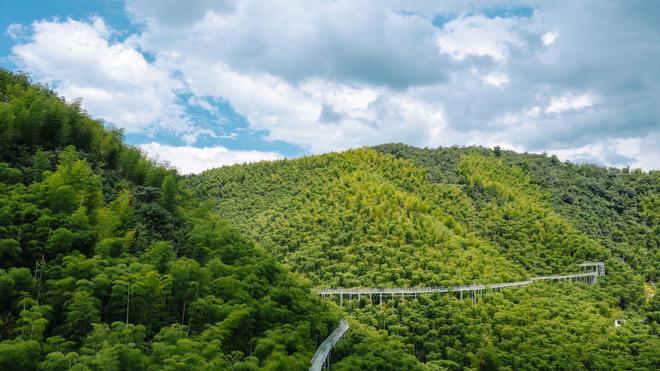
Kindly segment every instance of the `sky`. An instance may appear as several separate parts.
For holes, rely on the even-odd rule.
[[[109,126],[123,129],[127,143],[138,146],[152,158],[173,165],[185,174],[229,164],[287,158],[392,142],[424,147],[463,145],[498,146],[516,151],[555,154],[561,159],[607,166],[660,169],[660,1],[506,1],[397,1],[337,0],[333,1],[151,0],[3,0],[0,15],[0,67],[28,73],[35,82],[46,84],[69,101],[81,99],[83,109]]]

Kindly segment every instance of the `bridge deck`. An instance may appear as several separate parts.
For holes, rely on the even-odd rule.
[[[530,279],[534,281],[539,280],[561,280],[577,278],[594,277],[598,275],[597,272],[588,272],[584,273],[580,273],[564,275],[554,275],[535,277],[534,277]]]
[[[312,366],[310,367],[310,371],[320,371],[327,359],[331,350],[337,342],[349,328],[349,324],[346,320],[342,319],[339,326],[324,340],[317,350],[311,361]]]
[[[488,284],[479,284],[465,285],[446,287],[442,286],[424,287],[400,288],[345,288],[319,289],[315,292],[322,296],[337,295],[346,295],[350,296],[355,295],[359,296],[364,295],[377,295],[381,296],[386,295],[412,295],[428,293],[467,292],[474,292],[512,287],[517,287],[529,285],[536,281],[542,281],[584,279],[589,283],[595,283],[598,276],[604,274],[604,269],[587,272],[561,275],[554,275],[533,277],[528,280],[522,281]]]

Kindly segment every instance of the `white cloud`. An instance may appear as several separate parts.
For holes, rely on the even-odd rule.
[[[5,32],[5,34],[12,38],[13,39],[18,39],[23,37],[25,33],[25,27],[21,24],[15,23],[11,23],[7,28]]]
[[[652,151],[660,145],[660,136],[653,134],[645,137],[637,137],[607,140],[599,143],[590,144],[574,148],[552,150],[550,152],[556,154],[560,159],[575,162],[582,162],[593,163],[598,165],[619,167],[626,166],[648,170],[660,168],[660,158]]]
[[[200,0],[190,1],[168,0],[126,0],[126,9],[138,22],[166,24],[172,26],[184,26],[196,21],[209,12],[226,13],[235,10],[235,3],[231,0]]]
[[[553,44],[559,35],[559,33],[555,32],[547,32],[542,35],[542,41],[545,46],[549,46],[549,45]]]
[[[176,101],[175,91],[181,88],[180,83],[170,77],[169,72],[149,63],[143,56],[129,41],[121,42],[114,42],[107,41],[113,32],[102,19],[96,17],[87,22],[69,19],[63,22],[51,21],[37,21],[32,24],[33,35],[24,43],[20,43],[12,48],[13,58],[20,68],[32,74],[37,80],[54,85],[57,91],[68,99],[83,98],[83,107],[94,116],[99,117],[131,132],[141,132],[156,124],[160,130],[183,132],[191,129]]]
[[[263,161],[270,161],[284,158],[280,154],[273,152],[231,150],[221,146],[199,148],[188,146],[170,146],[161,144],[154,142],[139,146],[149,157],[157,161],[166,162],[175,167],[183,174],[199,173],[205,170],[221,166],[254,162]]]
[[[379,143],[405,140],[428,145],[435,143],[446,123],[442,110],[383,88],[358,88],[316,79],[296,86],[280,78],[266,74],[244,74],[230,70],[227,66],[217,63],[210,68],[205,69],[198,65],[187,63],[179,67],[187,77],[190,88],[194,95],[223,97],[232,103],[237,112],[245,116],[254,130],[268,130],[267,139],[287,141],[298,144],[315,153]],[[320,118],[324,107],[331,107],[338,118],[334,122],[324,123]]]
[[[482,81],[487,84],[492,85],[499,88],[502,88],[509,83],[509,78],[507,74],[505,73],[495,72],[482,76],[481,77]]]
[[[592,107],[597,101],[597,99],[595,95],[591,93],[578,94],[566,93],[564,95],[551,98],[549,104],[546,109],[546,112],[553,114],[560,113],[572,110],[580,110]]]
[[[471,56],[491,57],[498,62],[505,62],[509,55],[509,49],[513,46],[520,46],[522,42],[513,29],[516,23],[516,19],[506,18],[489,18],[479,15],[463,16],[453,20],[444,25],[442,31],[437,37],[437,43],[441,50],[459,61]]]
[[[340,0],[336,1],[292,1],[287,3],[238,1],[232,11],[218,11],[209,6],[203,13],[196,6],[204,1],[189,1],[196,21],[179,27],[161,13],[186,13],[185,7],[169,1],[144,14],[139,20],[147,21],[149,26],[140,36],[140,45],[173,62],[192,59],[212,64],[220,61],[229,69],[237,72],[275,75],[293,83],[298,83],[308,79],[320,78],[343,83],[363,82],[371,84],[398,88],[441,81],[446,78],[446,70],[441,67],[449,63],[449,58],[437,52],[435,37],[437,29],[428,20],[416,15],[404,15],[385,4],[371,1],[359,2]],[[154,0],[130,0],[129,10],[141,4],[140,8],[146,9]]]

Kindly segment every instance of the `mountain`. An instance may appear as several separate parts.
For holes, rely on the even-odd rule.
[[[318,345],[332,332],[344,315],[334,306],[311,292],[311,284],[276,261],[269,252],[218,217],[189,193],[177,172],[146,159],[138,149],[122,144],[122,132],[108,129],[88,115],[75,103],[66,103],[46,87],[31,84],[28,77],[0,70],[0,370],[78,370],[215,369],[252,370],[261,368],[282,370],[307,369]],[[334,369],[378,368],[421,369],[425,366],[405,351],[403,342],[352,320],[350,332],[332,353]]]
[[[140,369],[307,369],[318,345],[346,318],[350,328],[331,352],[333,370],[552,369],[660,369],[659,302],[654,293],[659,279],[660,173],[563,163],[552,157],[476,147],[424,149],[395,144],[296,159],[219,168],[188,178],[146,158],[138,149],[124,144],[122,132],[104,127],[74,103],[67,103],[46,87],[32,84],[27,76],[0,70],[0,370]],[[526,280],[533,276],[576,272],[583,261],[604,261],[607,271],[593,286],[582,282],[539,282],[519,288],[485,292],[474,301],[447,294],[427,294],[412,298],[385,298],[382,304],[372,298],[322,298],[313,291],[319,288],[444,286]]]
[[[576,272],[583,261],[604,261],[608,272],[596,285],[549,283],[536,283],[529,287],[488,293],[477,303],[457,300],[449,295],[425,295],[413,300],[389,299],[382,305],[365,297],[343,303],[343,310],[361,323],[383,330],[406,344],[407,351],[429,367],[453,369],[469,368],[492,369],[657,369],[660,365],[658,332],[659,304],[655,294],[659,268],[660,173],[563,163],[558,158],[477,147],[422,149],[395,144],[296,159],[217,168],[186,180],[194,195],[212,204],[215,213],[248,235],[292,270],[306,277],[318,288],[447,286],[460,284],[510,282],[540,275]]]

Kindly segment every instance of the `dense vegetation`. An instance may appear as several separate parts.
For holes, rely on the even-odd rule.
[[[586,260],[606,261],[607,275],[594,286],[579,284],[536,284],[530,288],[491,293],[477,304],[446,297],[425,296],[412,301],[389,300],[381,306],[366,299],[345,304],[344,310],[362,323],[369,324],[406,343],[408,351],[429,366],[451,368],[623,369],[628,368],[653,369],[660,367],[658,331],[658,300],[654,295],[658,277],[658,236],[660,180],[658,172],[629,171],[560,163],[556,158],[480,148],[419,149],[401,145],[385,145],[372,149],[362,149],[305,158],[214,169],[187,180],[194,193],[214,203],[216,212],[253,238],[293,270],[302,273],[318,287],[382,287],[448,285],[462,283],[511,281],[541,274],[578,271],[578,264]],[[623,319],[623,326],[614,328],[614,319]]]
[[[137,149],[122,144],[122,132],[107,129],[84,113],[77,104],[69,104],[44,87],[31,85],[26,77],[0,70],[0,370],[23,370],[100,369],[104,370],[179,369],[306,369],[318,344],[333,330],[342,315],[336,307],[311,294],[309,281],[289,272],[264,249],[215,216],[186,192],[175,171],[147,160]],[[422,367],[414,357],[406,353],[402,342],[354,322],[346,339],[333,354],[335,369],[356,369],[366,364],[381,368],[414,369]]]
[[[399,144],[298,159],[220,168],[184,180],[173,170],[145,159],[138,149],[122,144],[122,134],[91,118],[75,103],[66,103],[47,88],[30,84],[26,77],[0,70],[0,369],[282,369],[306,369],[316,348],[344,316],[351,320],[351,328],[332,352],[333,369],[660,369],[660,302],[655,295],[660,261],[660,173],[561,163],[554,157],[472,147],[420,149]],[[442,294],[386,300],[382,305],[365,297],[338,306],[311,293],[312,287],[389,286],[418,286],[520,280],[534,275],[576,271],[584,260],[606,261],[607,273],[596,285],[540,283],[525,288],[486,293],[477,303]]]
[[[540,189],[550,207],[577,229],[597,242],[638,272],[647,282],[657,282],[660,269],[660,197],[660,171],[643,172],[639,170],[607,168],[586,164],[561,163],[555,156],[521,154],[496,148],[492,150],[483,147],[422,149],[403,145],[381,145],[377,150],[411,161],[427,171],[427,179],[433,183],[462,184],[458,163],[463,155],[472,154],[498,158],[504,164],[521,170],[529,177],[529,183]]]

